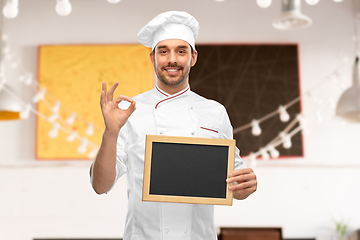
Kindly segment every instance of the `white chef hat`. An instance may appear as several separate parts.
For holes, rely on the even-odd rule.
[[[199,24],[197,20],[192,16],[186,12],[180,11],[169,11],[160,14],[153,19],[145,26],[140,30],[138,34],[138,38],[139,42],[147,47],[154,49],[157,44],[161,41],[169,39],[180,39],[185,41],[189,43],[192,48],[195,49],[195,39],[197,38],[199,29]]]

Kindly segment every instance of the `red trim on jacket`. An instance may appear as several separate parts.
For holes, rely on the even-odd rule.
[[[202,129],[212,131],[216,133],[218,133],[218,131],[211,129],[203,127],[199,127]]]
[[[189,90],[190,89],[189,85],[186,90],[178,94],[171,97],[167,98],[163,100],[162,100],[156,104],[155,109],[157,109],[158,105],[163,102],[167,100],[169,100],[179,96],[183,94]]]

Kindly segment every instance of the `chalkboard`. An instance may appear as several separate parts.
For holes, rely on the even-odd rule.
[[[175,202],[182,203],[212,204],[217,205],[232,205],[232,192],[228,190],[229,184],[225,183],[229,172],[233,171],[234,167],[235,140],[229,139],[196,138],[178,137],[155,135],[146,135],[146,141],[143,190],[143,201]]]

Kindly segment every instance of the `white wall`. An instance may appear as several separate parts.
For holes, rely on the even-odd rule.
[[[343,63],[339,57],[341,50],[352,60],[354,56],[354,44],[350,39],[353,29],[352,1],[347,0],[339,4],[329,0],[321,0],[317,6],[309,6],[303,3],[303,12],[312,18],[315,23],[310,28],[296,31],[279,31],[272,28],[271,21],[280,15],[280,1],[275,1],[268,10],[257,7],[254,1],[225,0],[222,4],[211,0],[124,0],[114,6],[103,0],[72,0],[73,12],[67,17],[60,17],[55,12],[55,1],[35,0],[28,1],[20,0],[19,16],[13,20],[4,19],[4,32],[8,35],[11,48],[22,59],[27,70],[37,73],[37,47],[42,44],[105,43],[137,43],[136,33],[155,15],[166,10],[185,10],[194,15],[201,24],[198,43],[252,43],[299,43],[301,84],[303,94],[311,89]],[[322,113],[325,120],[321,123],[314,121],[309,122],[310,135],[304,136],[305,157],[300,159],[286,159],[264,162],[260,161],[255,168],[259,183],[257,192],[245,201],[236,201],[232,207],[216,207],[216,226],[282,226],[284,237],[315,237],[319,239],[329,239],[334,229],[334,220],[347,220],[351,229],[360,228],[360,158],[358,149],[360,145],[360,124],[344,125],[333,119],[334,110],[324,105]],[[125,178],[120,180],[113,191],[107,195],[97,196],[90,187],[88,176],[89,161],[62,161],[40,162],[34,159],[35,125],[35,115],[24,121],[0,121],[0,239],[13,240],[29,240],[36,237],[90,237],[121,237],[123,233],[127,203]],[[317,96],[338,98],[342,90],[336,85],[327,82],[312,92]],[[8,80],[27,100],[33,93],[17,82],[16,74],[9,67],[7,73]],[[308,98],[304,98],[302,105],[305,117],[310,118],[319,107]],[[345,84],[350,85],[351,62],[347,62],[339,72],[345,74]]]

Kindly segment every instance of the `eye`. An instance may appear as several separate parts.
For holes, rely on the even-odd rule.
[[[179,50],[178,52],[181,54],[185,54],[187,52],[184,50]]]

